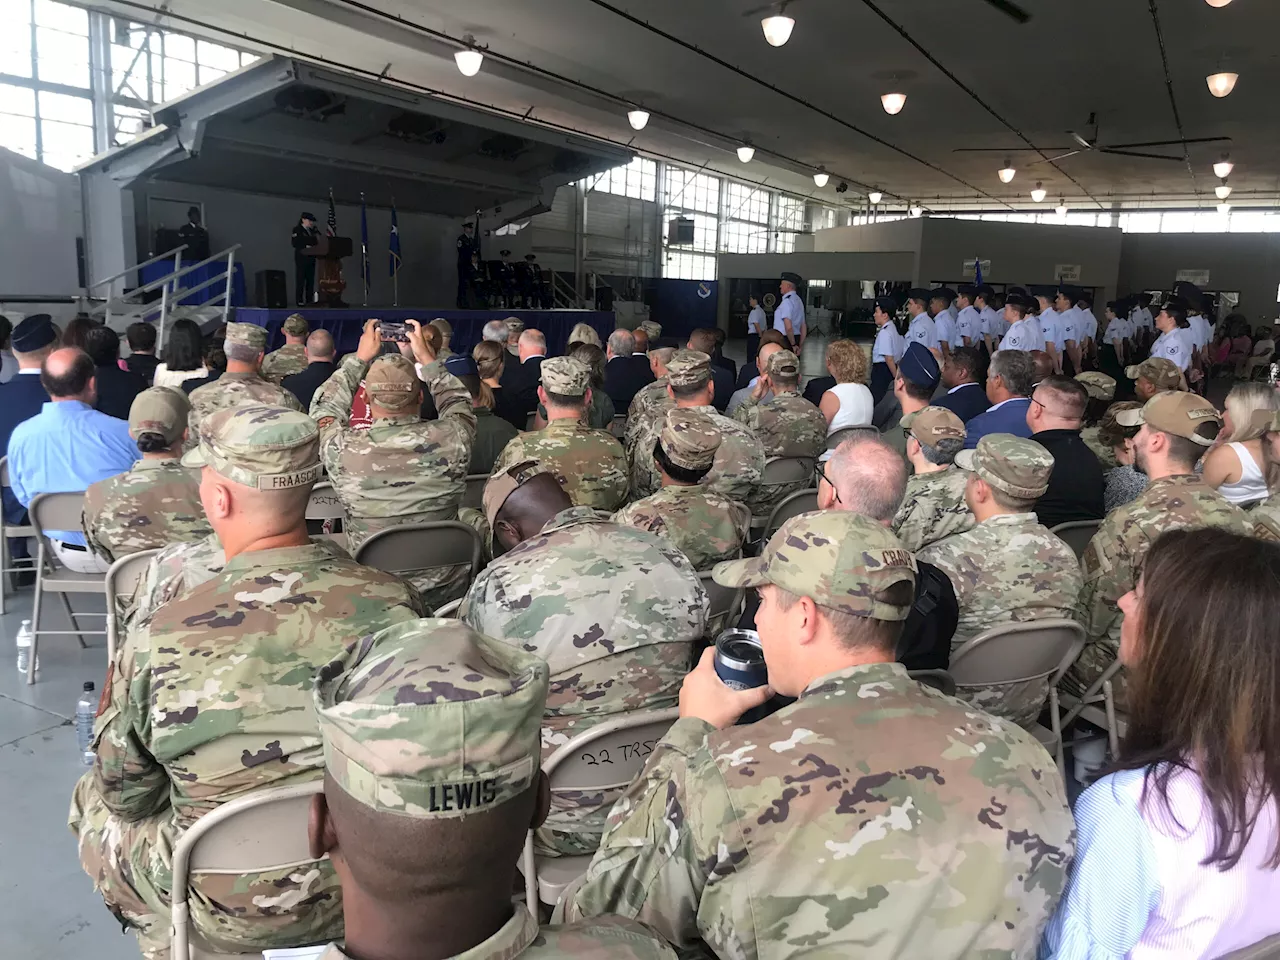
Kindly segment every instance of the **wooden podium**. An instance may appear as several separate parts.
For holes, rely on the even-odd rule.
[[[342,270],[342,258],[351,256],[353,252],[352,238],[336,236],[332,237],[321,235],[315,245],[301,249],[303,255],[317,258],[317,288],[319,305],[338,308],[347,306],[341,298],[346,285]]]

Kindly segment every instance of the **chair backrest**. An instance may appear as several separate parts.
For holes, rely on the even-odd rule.
[[[741,614],[745,598],[745,588],[732,588],[719,585],[713,580],[711,571],[704,571],[698,573],[708,597],[708,614],[707,619],[708,629],[713,637],[728,625],[728,621],[735,620]]]
[[[1252,945],[1221,956],[1219,960],[1280,960],[1280,933]]]
[[[611,423],[609,429],[615,438],[622,439],[625,435],[625,430],[628,416],[625,412],[621,414],[616,414]]]
[[[1052,677],[1054,685],[1080,654],[1085,642],[1085,631],[1079,623],[1068,619],[1043,619],[997,626],[966,642],[952,655],[948,669],[958,687],[985,686]]]
[[[763,539],[767,541],[786,521],[800,514],[817,510],[817,489],[810,488],[798,491],[787,496],[774,508],[769,517],[764,530]]]
[[[880,430],[872,424],[842,428],[828,435],[826,445],[826,450],[833,450],[846,440],[855,437],[880,437]]]
[[[344,519],[345,513],[342,503],[335,492],[332,483],[323,481],[315,484],[311,492],[305,515],[306,520]]]
[[[159,553],[161,549],[157,548],[139,552],[121,557],[112,563],[105,576],[104,583],[107,603],[108,631],[107,635],[109,664],[114,662],[117,628],[115,624],[118,597],[131,593],[146,570],[153,556]]]
[[[1270,339],[1263,339],[1254,344],[1253,351],[1253,356],[1263,356],[1268,355],[1274,351],[1275,347],[1274,341]]]
[[[957,685],[954,678],[948,671],[940,669],[923,669],[919,670],[909,671],[909,676],[921,684],[934,688],[946,695],[951,696],[955,694]]]
[[[483,550],[481,538],[473,527],[459,521],[435,521],[423,523],[400,525],[374,534],[357,549],[354,559],[359,563],[394,574],[431,567],[470,564],[472,578],[479,572]]]
[[[811,479],[816,458],[810,457],[776,457],[766,461],[762,479],[763,484],[772,484],[793,483]]]
[[[483,509],[483,494],[484,488],[489,478],[489,474],[476,474],[465,477],[465,490],[461,506],[470,507],[479,510]]]
[[[323,779],[262,790],[222,805],[201,818],[183,833],[174,849],[172,859],[172,960],[190,960],[188,890],[191,874],[205,872],[255,872],[286,868],[314,862],[309,851],[307,827],[311,797],[323,791]]]
[[[31,523],[38,535],[45,539],[47,530],[80,530],[85,492],[83,491],[38,494],[31,502],[28,510]]]
[[[1097,532],[1101,524],[1102,520],[1084,520],[1068,522],[1056,525],[1051,531],[1070,546],[1078,559],[1082,557],[1089,543]]]
[[[0,457],[0,486],[6,487],[10,486],[8,461],[7,456]]]
[[[677,707],[664,710],[640,712],[624,716],[592,727],[561,746],[542,763],[553,790],[579,790],[595,792],[628,786],[642,771],[653,748],[680,715]]]

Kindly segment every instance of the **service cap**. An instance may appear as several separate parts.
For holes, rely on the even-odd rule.
[[[789,282],[794,285],[799,286],[803,282],[802,278],[798,273],[788,271],[780,273],[780,280]]]
[[[1141,409],[1120,411],[1116,415],[1116,422],[1122,426],[1131,427],[1147,424],[1157,430],[1185,438],[1201,446],[1210,447],[1223,426],[1222,417],[1209,401],[1193,393],[1185,392],[1164,391],[1153,396]]]
[[[898,306],[896,299],[890,296],[882,296],[875,299],[875,306],[892,318],[897,312]]]
[[[1054,458],[1044,447],[1034,441],[1009,434],[989,434],[980,439],[975,449],[963,450],[957,455],[955,462],[961,469],[975,473],[992,487],[1018,499],[1036,499],[1045,494],[1054,465]]]
[[[310,485],[320,478],[319,433],[316,421],[304,413],[267,405],[249,405],[216,411],[201,423],[199,445],[182,458],[183,465],[190,467],[208,466],[225,479],[260,490],[281,490]]]
[[[924,288],[913,288],[908,291],[907,300],[914,300],[918,301],[924,305],[927,305],[931,298],[931,291]]]
[[[41,349],[56,341],[58,334],[49,314],[40,313],[27,316],[16,325],[11,334],[11,346],[13,350],[23,353],[30,353]]]
[[[908,345],[899,364],[899,370],[903,378],[921,387],[936,387],[940,377],[940,369],[936,359],[931,351],[918,342],[913,342]]]
[[[134,399],[130,407],[128,422],[130,437],[136,441],[143,433],[160,434],[169,446],[181,438],[187,427],[190,405],[186,395],[180,390],[167,387],[153,387],[140,392]]]

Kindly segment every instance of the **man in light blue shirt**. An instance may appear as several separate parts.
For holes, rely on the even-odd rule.
[[[11,488],[19,501],[27,508],[38,494],[86,490],[89,485],[128,470],[141,457],[135,443],[129,436],[128,423],[93,410],[96,395],[95,366],[87,354],[76,348],[62,348],[51,353],[44,362],[40,377],[52,400],[44,404],[39,414],[16,426],[9,441],[8,453]],[[54,552],[60,562],[70,570],[81,573],[104,572],[108,566],[87,549],[82,532],[78,531],[47,531]]]

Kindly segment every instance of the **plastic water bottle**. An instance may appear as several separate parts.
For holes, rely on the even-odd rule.
[[[17,671],[23,675],[27,674],[33,640],[33,633],[30,620],[23,620],[16,637],[17,659]],[[37,655],[36,664],[36,671],[40,669]]]
[[[97,712],[98,698],[95,694],[95,683],[87,680],[83,685],[83,692],[77,703],[75,717],[77,741],[83,764],[90,767],[95,761],[95,753],[92,747],[95,717]]]

